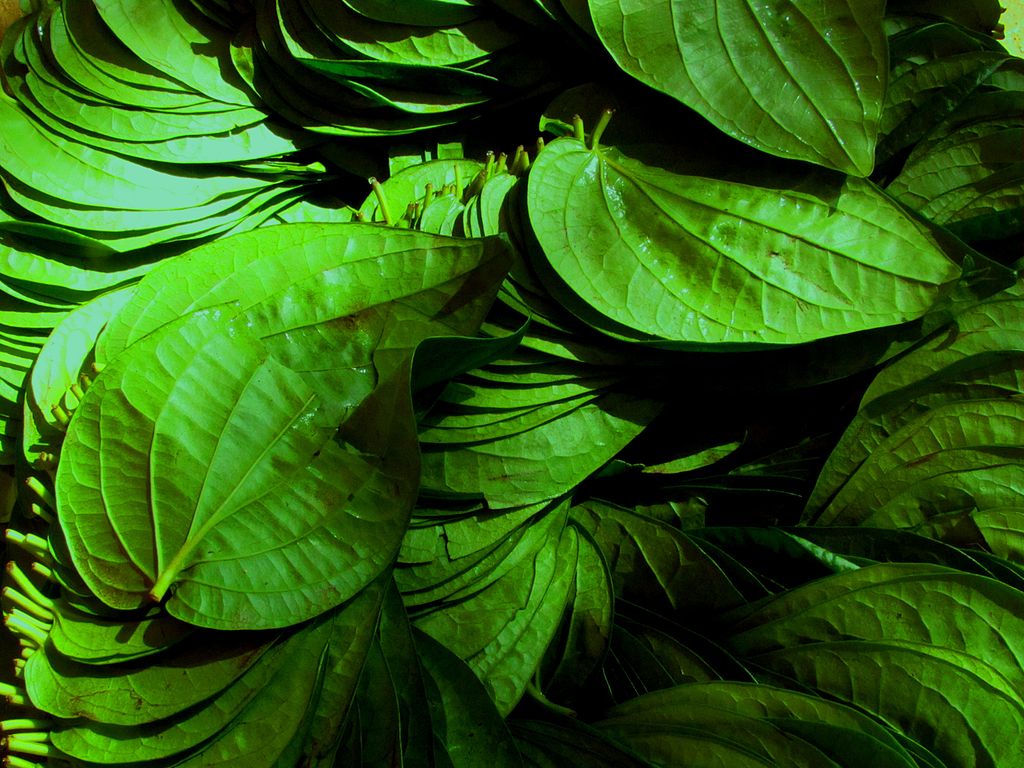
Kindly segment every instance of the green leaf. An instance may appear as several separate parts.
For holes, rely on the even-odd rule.
[[[848,703],[876,716],[913,739],[921,742],[948,766],[997,768],[1018,758],[1024,745],[1024,710],[1019,697],[991,684],[991,668],[974,657],[916,643],[849,641],[808,644],[764,654],[751,660],[839,701]]]
[[[642,629],[630,625],[630,629],[625,628],[626,621],[618,621],[618,616],[608,656],[602,665],[602,674],[610,703],[617,703],[631,699],[636,696],[688,682],[719,679],[712,668],[697,655],[673,639],[648,628]]]
[[[970,653],[999,672],[1010,686],[1024,674],[1024,618],[1024,594],[990,578],[930,566],[897,564],[870,566],[819,580],[787,593],[744,616],[739,625],[734,624],[727,645],[745,657],[808,643],[836,640],[904,641]]]
[[[862,525],[911,529],[943,516],[969,513],[1018,504],[1023,488],[1019,468],[1024,446],[1021,440],[1024,403],[1021,399],[979,399],[939,404],[899,427],[867,457],[831,500],[815,523],[823,525]]]
[[[465,663],[443,645],[422,632],[415,632],[416,645],[421,665],[424,669],[431,724],[438,761],[456,768],[488,768],[495,765],[514,767],[521,765],[519,754],[506,725],[482,683]]]
[[[973,408],[974,401],[1005,398],[1010,402],[1024,391],[1019,373],[1022,356],[1020,329],[1022,283],[1014,286],[958,314],[954,325],[938,332],[923,344],[881,370],[866,391],[856,416],[829,457],[807,502],[804,519],[819,519],[837,493],[857,475],[872,455],[880,456],[892,435],[905,428],[911,431],[929,424],[927,413],[941,407],[949,415]],[[909,459],[924,459],[929,450]],[[960,440],[943,444],[947,450]]]
[[[650,763],[626,752],[596,730],[578,722],[570,721],[555,723],[537,720],[512,720],[510,725],[525,763],[530,768],[560,768],[568,764],[585,768],[649,768]]]
[[[1009,237],[1024,231],[1024,161],[1020,160],[1019,146],[1024,142],[1024,132],[1017,117],[1024,107],[1024,92],[1007,101],[1004,114],[992,114],[988,120],[977,116],[965,124],[944,127],[941,137],[917,145],[898,176],[886,188],[893,197],[936,223],[944,225],[968,241]]]
[[[227,31],[211,24],[180,0],[99,0],[94,4],[104,22],[129,49],[157,71],[164,72],[211,98],[227,103],[248,106],[253,103],[252,95],[231,74],[228,59],[229,37]]]
[[[43,452],[54,452],[65,435],[51,409],[55,405],[60,405],[70,412],[78,405],[78,398],[68,390],[73,385],[78,385],[84,367],[94,348],[96,340],[105,324],[129,299],[135,287],[126,287],[102,295],[71,312],[55,327],[40,351],[25,387],[25,395],[23,449],[27,459],[32,462]]]
[[[414,0],[410,2],[398,3],[393,0],[346,0],[345,4],[354,11],[368,18],[392,24],[401,24],[431,26],[452,26],[468,22],[483,13],[480,6],[471,0]]]
[[[204,634],[195,635],[153,658],[106,665],[82,664],[66,658],[47,646],[32,654],[25,668],[25,685],[34,707],[61,718],[83,717],[96,722],[120,725],[135,725],[152,722],[181,712],[222,690],[255,664],[273,643],[275,635],[266,633]]]
[[[889,0],[886,6],[888,14],[917,13],[947,18],[986,35],[994,35],[998,30],[1000,16],[1004,10],[996,0],[926,0]]]
[[[559,625],[573,586],[578,555],[578,539],[573,528],[566,527],[552,533],[543,547],[531,557],[525,558],[495,582],[461,602],[446,606],[417,618],[415,625],[463,659],[483,682],[502,715],[507,715],[522,697]]]
[[[65,604],[55,612],[53,624],[47,639],[60,655],[77,662],[88,664],[113,664],[162,653],[171,646],[188,638],[196,629],[162,612],[151,613],[141,618],[102,619],[79,611]]]
[[[962,271],[931,232],[911,218],[868,181],[812,174],[780,186],[759,186],[677,174],[638,162],[610,148],[592,150],[573,138],[563,138],[548,145],[531,168],[528,190],[529,216],[546,259],[564,285],[559,295],[583,306],[573,310],[598,327],[629,338],[700,344],[793,344],[902,323],[925,315],[952,287]]]
[[[871,172],[881,100],[885,90],[887,61],[881,2],[774,0],[757,6],[734,0],[590,0],[590,12],[599,37],[619,66],[630,75],[692,107],[725,132],[771,154],[817,163],[863,177]]]
[[[209,97],[195,91],[160,67],[146,63],[117,37],[101,17],[95,3],[84,0],[68,0],[52,9],[50,47],[54,59],[81,88],[103,100],[156,110],[209,112],[211,105]],[[66,27],[67,45],[61,36]]]
[[[433,751],[433,736],[428,696],[428,684],[417,653],[417,640],[396,590],[391,587],[385,596],[375,642],[371,645],[361,673],[357,695],[349,714],[335,764],[356,766],[402,765],[414,768],[430,768]]]
[[[401,556],[403,567],[396,570],[395,577],[407,607],[431,606],[437,603],[453,603],[471,596],[502,578],[525,559],[533,559],[564,523],[560,502],[543,503],[516,509],[507,509],[481,516],[469,516],[427,529],[418,529],[420,543],[431,533],[437,546],[427,562],[410,561]]]
[[[421,27],[377,22],[353,12],[346,3],[332,3],[325,0],[304,0],[311,14],[338,47],[352,51],[358,57],[390,62],[434,66],[446,66],[477,60],[511,45],[518,39],[513,31],[493,18],[481,16],[453,26]]]
[[[853,708],[817,697],[769,686],[722,681],[682,685],[636,698],[612,709],[609,718],[598,723],[598,729],[617,735],[630,745],[637,736],[647,740],[663,727],[668,744],[675,736],[694,737],[694,732],[676,732],[679,727],[706,728],[712,744],[704,747],[711,755],[716,752],[715,737],[728,736],[736,748],[745,748],[775,764],[816,766],[829,764],[820,751],[835,752],[829,738],[841,739],[854,749],[834,756],[836,765],[858,766],[868,764],[912,768],[915,764],[887,729]],[[650,737],[640,729],[640,725],[648,726]]]
[[[221,252],[221,245],[154,273],[112,326],[105,353],[129,343],[93,384],[76,414],[59,469],[58,498],[72,556],[91,589],[113,607],[132,608],[171,593],[167,610],[187,621],[220,628],[282,626],[306,619],[351,597],[378,575],[396,554],[415,492],[416,469],[414,428],[407,377],[413,347],[424,336],[473,328],[497,284],[474,269],[494,262],[470,241],[446,242],[460,258],[433,263],[438,252],[419,251],[432,267],[424,271],[410,269],[411,251],[391,249],[391,237],[366,237],[373,249],[367,254],[357,249],[365,240],[344,238],[353,228],[364,236],[381,231],[369,225],[293,226],[282,240],[282,226],[252,235],[262,245],[292,241],[294,251],[310,260],[305,271],[282,249],[245,272],[229,272],[240,284],[218,278],[231,264],[204,271],[204,260]],[[373,295],[358,288],[360,270],[379,268],[381,258],[395,269],[397,280]],[[334,292],[333,304],[308,304],[300,298],[347,274],[346,289]],[[357,251],[321,256],[315,249],[329,233]],[[405,233],[398,238],[414,246],[439,242],[431,236]],[[161,374],[144,373],[151,359],[163,359]],[[336,542],[345,540],[348,556],[338,557]],[[451,312],[445,308],[456,294],[461,298]],[[344,421],[337,442],[330,435]],[[169,279],[177,289],[163,292]]]
[[[4,159],[4,171],[39,193],[61,200],[64,204],[125,209],[131,211],[181,210],[207,204],[220,197],[255,191],[265,183],[247,175],[216,174],[208,169],[187,172],[175,166],[173,171],[136,161],[105,151],[77,144],[49,132],[33,121],[5,94],[0,100],[0,119],[5,127],[0,143]],[[76,180],[75,190],[69,190],[66,183],[69,178]]]
[[[359,223],[331,224],[307,223],[267,228],[211,243],[165,263],[141,284],[136,298],[111,324],[98,341],[96,357],[104,365],[133,342],[188,313],[239,300],[239,311],[264,312],[258,307],[273,307],[275,301],[288,301],[292,311],[276,320],[270,308],[263,317],[266,332],[281,336],[295,325],[316,325],[330,318],[363,313],[365,322],[382,320],[369,310],[374,301],[384,304],[393,298],[419,294],[426,307],[412,315],[435,321],[423,335],[437,336],[461,329],[460,336],[475,330],[493,295],[492,290],[507,268],[508,250],[501,240],[459,240]],[[460,277],[471,285],[465,304],[447,306],[448,290],[457,290]],[[407,330],[400,324],[395,330],[395,343],[405,342],[410,353],[415,343],[403,338]],[[323,286],[331,284],[330,302],[320,306]],[[393,278],[385,285],[379,278],[385,272]],[[374,300],[367,297],[367,288],[375,290]]]
[[[998,68],[1007,63],[1010,57],[991,39],[971,34],[951,24],[939,22],[913,27],[893,36],[890,43],[892,66],[880,131],[882,136],[877,153],[879,164],[883,167],[899,152],[932,135],[938,126],[976,93]]]
[[[698,542],[671,526],[615,506],[595,501],[586,501],[572,508],[572,516],[593,538],[601,550],[608,567],[617,598],[655,610],[663,615],[684,614],[688,611],[730,608],[743,602],[742,596],[714,559],[707,554]]]
[[[303,749],[304,756],[311,761],[332,759],[338,748],[343,734],[344,723],[353,705],[363,664],[374,640],[382,605],[388,584],[387,580],[371,584],[350,602],[340,607],[334,614],[330,640],[323,657],[321,673],[322,683],[316,699]]]
[[[174,715],[141,725],[115,725],[78,720],[61,723],[51,736],[51,742],[63,752],[80,760],[104,765],[157,760],[182,753],[229,727],[232,721],[241,714],[254,698],[263,694],[275,675],[280,675],[288,665],[287,650],[295,652],[298,645],[294,637],[264,654],[242,676],[208,699]],[[291,669],[288,673],[301,675],[301,670]]]
[[[445,446],[423,445],[423,493],[435,495],[439,493],[485,498],[489,507],[495,509],[519,506],[557,497],[571,490],[606,463],[656,415],[661,403],[622,392],[613,391],[536,428],[486,442],[458,446],[447,450]],[[562,457],[557,463],[549,460],[552,454]]]
[[[549,649],[548,669],[543,670],[544,692],[547,697],[573,705],[576,692],[581,690],[600,666],[609,648],[613,627],[613,585],[600,549],[583,528],[574,522],[569,523],[576,528],[579,550],[574,586],[560,633]]]
[[[466,186],[483,168],[483,164],[477,161],[465,159],[438,159],[411,166],[400,171],[382,183],[382,193],[370,193],[359,209],[366,221],[386,222],[389,216],[396,222],[403,216],[410,205],[428,199],[428,185],[432,192],[438,192],[450,185],[454,185],[457,197],[461,197]],[[388,214],[381,208],[381,194],[388,208]]]

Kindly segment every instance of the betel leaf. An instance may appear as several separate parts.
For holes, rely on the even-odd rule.
[[[130,285],[101,295],[71,312],[55,327],[38,355],[25,388],[23,447],[26,458],[34,461],[43,451],[51,451],[63,438],[63,432],[51,409],[57,405],[70,409],[77,405],[77,399],[68,389],[73,385],[78,385],[83,368],[95,345],[96,339],[105,323],[128,301],[134,288]],[[66,400],[69,396],[76,402],[70,403]]]
[[[538,720],[514,720],[509,724],[525,764],[530,768],[561,768],[568,764],[584,768],[650,768],[650,763],[630,754],[595,730],[575,721],[564,720],[557,723]]]
[[[218,692],[245,673],[271,648],[276,634],[264,632],[248,632],[243,634],[198,634],[156,657],[108,665],[81,664],[64,657],[48,646],[32,654],[25,668],[25,684],[36,707],[57,717],[68,718],[82,717],[97,722],[122,725],[135,725],[155,721],[178,713]]]
[[[51,741],[63,752],[79,760],[102,764],[119,764],[133,761],[156,760],[184,752],[218,733],[242,712],[255,696],[260,696],[276,674],[301,674],[294,666],[290,669],[287,651],[296,652],[296,639],[303,635],[301,631],[286,642],[265,653],[241,676],[207,699],[181,712],[151,723],[133,725],[98,723],[83,719],[62,722],[51,736]]]
[[[550,698],[572,704],[573,694],[582,689],[592,674],[596,673],[608,650],[613,629],[613,590],[610,575],[599,548],[582,526],[570,521],[576,529],[579,551],[574,585],[561,631],[549,648],[549,657],[543,671],[544,692]]]
[[[425,494],[484,498],[491,509],[509,508],[554,498],[571,490],[599,469],[650,422],[661,407],[661,403],[624,392],[610,391],[591,402],[569,411],[560,417],[522,432],[488,441],[448,447],[444,445],[424,445],[422,486]],[[561,461],[553,464],[549,459],[552,454],[560,455]]]
[[[836,638],[886,641],[895,640],[926,644],[970,653],[984,660],[1010,682],[1024,677],[1024,645],[1019,644],[1024,626],[1021,617],[1024,601],[1019,591],[989,578],[933,566],[894,564],[871,566],[822,579],[787,593],[744,616],[729,636],[728,647],[746,656],[812,642],[824,642]],[[915,606],[913,621],[905,621],[911,606]]]
[[[534,559],[563,525],[560,503],[555,502],[512,510],[502,510],[491,514],[480,524],[471,516],[429,529],[418,529],[422,534],[432,534],[441,551],[434,553],[431,561],[411,565],[403,559],[402,566],[395,573],[396,584],[402,589],[404,602],[409,609],[425,606],[431,609],[458,602],[479,592],[503,577],[525,559]],[[418,507],[413,514],[422,513]],[[422,543],[427,536],[419,536]]]
[[[235,520],[241,527],[235,537],[216,546],[217,529],[245,509],[267,515],[260,498],[278,489],[270,506],[287,509],[304,496],[325,490],[305,469],[329,439],[335,425],[324,419],[317,397],[300,376],[268,356],[253,337],[242,335],[238,344],[235,327],[201,315],[151,336],[120,357],[92,386],[77,411],[73,428],[65,443],[57,483],[62,523],[68,535],[69,548],[87,584],[105,602],[120,609],[142,606],[150,590],[166,591],[187,565],[199,565],[225,546],[253,549],[257,541],[236,538],[256,522]],[[295,530],[280,513],[263,521],[279,528],[279,549],[309,531]],[[164,376],[138,377],[140,359],[167,360]],[[205,386],[202,382],[218,382],[207,391],[200,411],[188,393]],[[235,587],[244,604],[257,584],[241,582]],[[341,456],[328,448],[320,465],[337,464]],[[201,429],[197,412],[219,426],[212,432]],[[276,565],[257,566],[260,572],[287,566],[287,557]],[[172,458],[151,468],[151,456]],[[234,621],[242,621],[235,598]],[[256,535],[262,546],[269,530]],[[321,504],[321,515],[328,514],[327,504]]]
[[[452,249],[463,257],[433,264],[434,251],[418,251],[432,268],[414,271],[415,251],[386,251],[389,238],[377,238],[370,253],[345,251],[363,240],[344,238],[347,229],[295,226],[305,236],[306,272],[281,251],[237,277],[241,285],[200,270],[203,258],[170,267],[171,280],[184,269],[194,290],[176,291],[184,316],[156,297],[166,269],[154,274],[157,294],[146,291],[123,312],[107,347],[141,335],[107,366],[82,401],[65,445],[57,483],[60,509],[72,556],[90,588],[111,607],[130,608],[170,594],[168,611],[186,621],[214,627],[281,626],[310,617],[351,597],[380,573],[396,554],[415,492],[417,465],[408,376],[413,348],[423,336],[469,329],[497,285],[489,273],[492,256],[469,241]],[[361,290],[360,270],[381,268],[381,258],[397,274],[394,283],[381,285],[376,296]],[[303,303],[307,290],[345,278],[332,305]],[[340,253],[319,262],[311,250],[335,233]],[[413,244],[438,243],[430,236],[410,233]],[[143,373],[152,359],[162,360],[161,373]],[[271,242],[281,243],[279,227],[267,231]],[[339,541],[349,554],[338,557]],[[345,421],[337,441],[331,435]]]
[[[885,727],[853,708],[810,695],[764,685],[718,681],[683,685],[638,697],[611,710],[610,717],[597,724],[598,729],[649,755],[669,755],[673,739],[683,736],[700,742],[699,729],[706,729],[708,743],[696,748],[709,756],[729,754],[718,737],[727,737],[734,747],[770,759],[772,765],[838,765],[849,766],[874,765],[895,768],[912,768],[915,764]],[[829,750],[829,738],[842,738],[853,749],[835,757],[836,763],[829,762],[817,752]],[[655,733],[664,729],[664,746],[655,747]]]
[[[887,70],[886,44],[882,24],[884,2],[777,0],[755,4],[738,0],[590,0],[591,17],[602,42],[626,73],[692,107],[725,132],[771,154],[805,160],[864,177],[872,171],[875,140]]]
[[[187,638],[196,629],[160,611],[137,618],[101,618],[81,612],[69,605],[58,605],[48,637],[54,649],[63,656],[83,664],[111,664],[154,655]]]
[[[585,501],[572,508],[572,519],[580,524],[598,546],[607,565],[616,597],[669,616],[701,611],[727,609],[743,602],[742,596],[723,570],[696,540],[669,525],[626,509],[596,501]]]
[[[255,99],[232,75],[228,62],[229,33],[208,22],[181,0],[156,0],[142,4],[137,0],[100,0],[94,4],[103,20],[123,43],[141,59],[158,71],[165,72],[204,95],[226,103],[250,106]]]
[[[896,428],[853,472],[817,518],[817,525],[860,525],[911,528],[945,516],[976,512],[1019,504],[1024,478],[1020,469],[1024,451],[1024,399],[979,398],[941,403]]]
[[[1015,285],[958,314],[955,324],[937,333],[923,344],[881,370],[866,390],[855,417],[830,455],[807,502],[805,517],[813,520],[825,510],[830,500],[857,472],[871,454],[877,451],[893,433],[938,406],[995,398],[1018,398],[1024,391],[1024,380],[1021,376],[1024,347],[1021,314],[1024,283]]]
[[[97,342],[96,361],[105,364],[135,341],[186,314],[230,302],[240,302],[238,310],[262,313],[261,329],[285,342],[284,334],[298,332],[288,324],[315,326],[333,318],[365,313],[364,321],[371,321],[373,305],[421,293],[424,307],[401,310],[437,324],[426,336],[448,335],[461,328],[460,336],[473,331],[490,303],[493,289],[507,267],[508,248],[500,239],[459,240],[359,223],[330,224],[304,223],[273,227],[218,240],[162,264],[141,283],[134,301],[115,317]],[[469,284],[458,302],[448,300],[461,279]],[[415,341],[403,340],[403,326],[397,326],[395,342],[404,342],[411,353]],[[278,314],[275,302],[285,302],[290,312]],[[387,284],[380,276],[389,275]]]
[[[520,700],[531,681],[559,625],[573,586],[579,551],[578,538],[574,528],[567,526],[551,532],[543,546],[484,589],[462,601],[416,618],[415,625],[462,658],[484,683],[500,712],[506,716]]]
[[[177,211],[205,204],[221,196],[255,191],[265,183],[243,174],[219,175],[205,167],[199,171],[170,170],[165,166],[135,162],[122,156],[78,144],[50,132],[32,120],[5,94],[0,100],[0,117],[5,127],[2,142],[5,172],[30,187],[34,193],[56,196],[62,205],[103,206],[137,212],[150,212],[170,205]],[[78,182],[74,191],[68,188],[67,181],[71,177]]]
[[[910,738],[921,742],[948,766],[997,768],[1020,759],[1024,710],[1019,697],[989,683],[990,668],[975,657],[922,644],[841,640],[833,642],[809,644],[773,651],[750,660],[791,679],[798,685],[814,688],[833,699],[853,705],[880,718]]]
[[[443,645],[422,632],[415,632],[416,647],[423,670],[432,730],[434,734],[436,759],[439,765],[449,765],[453,768],[489,768],[496,765],[514,768],[522,763],[507,727],[484,686],[465,663]]]
[[[400,22],[393,24],[378,22],[353,12],[346,3],[332,3],[325,0],[303,0],[311,15],[338,46],[351,52],[351,58],[365,58],[373,60],[433,66],[443,66],[475,61],[511,45],[517,40],[517,31],[484,14],[452,26],[411,26]]]
[[[400,765],[418,768],[429,768],[433,737],[425,676],[416,651],[416,640],[397,591],[392,587],[387,590],[382,604],[379,622],[360,674],[358,689],[347,718],[334,765],[357,766]]]
[[[292,654],[291,658],[286,657],[271,680],[225,728],[174,763],[182,768],[199,768],[210,765],[239,768],[261,763],[269,765],[301,765],[305,745],[323,682],[324,660],[328,652],[327,646],[336,638],[335,613],[329,613],[316,621],[298,629],[282,652]]]
[[[310,766],[318,761],[331,761],[339,746],[345,721],[353,705],[362,667],[373,641],[390,581],[383,579],[362,590],[358,596],[335,612],[329,641],[321,663],[321,684],[309,724],[309,732],[304,750]]]
[[[947,126],[942,139],[922,142],[912,152],[901,172],[886,189],[889,193],[930,220],[948,227],[951,231],[970,241],[1008,237],[1024,231],[1024,162],[1019,149],[1024,140],[1024,133],[1019,116],[1024,107],[1024,94],[1017,94],[1002,115],[993,115],[988,119],[976,118],[963,125]]]
[[[612,148],[591,148],[568,136],[548,144],[531,168],[527,193],[530,219],[547,262],[564,284],[559,297],[576,301],[575,311],[592,324],[628,338],[691,344],[792,344],[902,323],[926,315],[951,289],[962,272],[956,260],[926,226],[913,219],[868,181],[812,172],[782,185],[761,186],[678,174],[634,160]]]

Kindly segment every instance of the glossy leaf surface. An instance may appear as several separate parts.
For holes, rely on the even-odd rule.
[[[901,323],[924,315],[952,287],[961,270],[927,230],[866,181],[812,175],[781,190],[678,174],[638,162],[609,148],[594,150],[569,137],[549,145],[532,167],[528,195],[530,218],[544,254],[571,297],[584,303],[584,319],[629,338],[700,344],[728,343],[792,344]]]
[[[806,160],[862,176],[871,173],[880,99],[885,89],[886,51],[882,25],[882,2],[857,3],[840,0],[814,3],[797,0],[776,0],[755,4],[731,0],[590,0],[590,12],[599,37],[621,68],[641,81],[691,106],[723,131],[772,154]]]

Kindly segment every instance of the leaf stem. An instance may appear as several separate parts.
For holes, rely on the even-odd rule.
[[[15,562],[11,561],[5,566],[5,570],[9,579],[19,588],[24,595],[38,605],[50,611],[52,616],[53,601],[42,593]]]
[[[4,533],[6,541],[20,548],[36,559],[47,564],[52,563],[52,558],[46,540],[34,534],[24,534],[9,527]]]
[[[6,699],[9,704],[17,706],[23,706],[29,703],[26,693],[23,689],[7,683],[0,682],[0,697]]]
[[[527,682],[526,693],[546,709],[555,713],[565,716],[573,718],[577,717],[577,713],[570,708],[555,703],[548,699],[538,686],[535,680]]]
[[[585,142],[585,133],[584,124],[581,116],[577,114],[572,116],[571,120],[573,128],[573,132],[574,138],[581,142]]]
[[[23,738],[19,735],[11,735],[5,739],[8,751],[23,754],[42,757],[48,757],[52,755],[53,751],[48,742],[41,742]]]
[[[33,492],[45,506],[55,511],[57,505],[57,501],[53,493],[35,476],[30,476],[25,479],[25,484],[29,490]]]
[[[51,721],[37,718],[18,718],[0,721],[0,733],[9,733],[17,731],[48,731],[52,726]]]
[[[9,586],[5,586],[0,593],[4,599],[8,601],[29,615],[41,621],[48,622],[52,622],[53,618],[53,614],[50,609],[33,601],[27,596],[21,592]]]
[[[26,640],[37,648],[45,644],[47,637],[47,627],[41,626],[25,612],[16,608],[4,615],[4,623],[8,630],[17,636]]]
[[[58,579],[52,568],[47,565],[40,562],[33,562],[30,567],[31,571],[53,584],[58,584],[62,583]]]
[[[5,768],[41,768],[39,763],[29,761],[15,755],[9,755],[4,758],[4,764]]]
[[[56,518],[52,515],[50,511],[41,505],[33,502],[31,503],[29,508],[31,513],[42,520],[48,525],[52,525],[56,523]]]
[[[58,426],[62,429],[66,429],[70,422],[70,416],[66,409],[61,404],[57,403],[52,405],[50,409],[52,414],[57,422]]]
[[[389,226],[394,226],[394,220],[389,207],[383,187],[375,177],[370,177],[368,181],[373,191],[378,203],[378,207],[384,219],[385,223]]]
[[[600,144],[600,140],[612,117],[614,110],[610,108],[606,108],[602,112],[592,134],[591,141],[591,151],[598,151]]]

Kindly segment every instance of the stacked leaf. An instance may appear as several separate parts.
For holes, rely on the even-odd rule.
[[[728,624],[728,647],[771,678],[814,690],[876,716],[902,735],[914,752],[924,743],[944,765],[1012,765],[1020,756],[1024,707],[1019,688],[1024,675],[1021,652],[1022,592],[993,580],[934,566],[910,565],[875,565],[817,581],[763,603],[739,610]]]
[[[955,324],[883,370],[866,391],[857,414],[825,466],[807,506],[806,517],[819,525],[860,525],[913,530],[957,544],[983,546],[1004,557],[1020,562],[1021,502],[1024,486],[1021,436],[1024,432],[1022,388],[1022,284],[1017,285],[959,315]]]
[[[419,472],[409,382],[413,349],[425,336],[465,335],[479,325],[507,268],[507,250],[499,240],[458,240],[361,224],[279,226],[220,240],[162,265],[111,307],[99,307],[106,325],[89,355],[100,372],[81,397],[62,445],[55,480],[59,525],[50,531],[50,572],[67,596],[43,607],[53,620],[43,636],[23,632],[31,652],[22,676],[32,705],[56,719],[49,742],[60,752],[92,764],[158,760],[174,755],[186,765],[243,758],[285,697],[290,701],[288,728],[275,721],[276,742],[258,747],[289,764],[313,744],[336,748],[346,703],[353,695],[387,579],[414,497]],[[350,675],[345,690],[332,678],[325,694],[323,661],[334,653]],[[186,697],[178,689],[182,669],[195,678]],[[309,734],[320,719],[331,727],[325,734]],[[161,375],[148,366],[160,360]]]
[[[887,191],[903,203],[969,241],[1000,240],[1024,232],[1024,165],[1019,148],[1024,141],[1020,117],[1024,107],[1024,69],[1019,59],[1009,55],[995,41],[944,21],[910,28],[891,38],[892,73],[884,117],[885,137],[878,150],[882,164],[891,159]]]
[[[304,195],[325,177],[322,166],[287,159],[310,141],[273,120],[243,83],[225,79],[229,36],[180,2],[139,3],[80,1],[42,5],[8,30],[2,52],[5,93],[0,94],[0,178],[2,182],[0,241],[4,262],[6,356],[3,368],[3,461],[10,464],[21,428],[15,403],[43,338],[75,308],[114,287],[138,279],[155,260],[189,242],[254,228]],[[40,369],[34,387],[42,400],[29,402],[36,412],[24,430],[27,443],[35,444],[40,422],[57,427],[51,407],[68,408],[64,392],[76,379],[57,381]],[[81,317],[65,325],[60,335],[67,340]],[[163,251],[139,250],[164,245]]]
[[[243,82],[223,77],[229,66],[229,35],[181,2],[146,3],[144,14],[139,3],[78,1],[45,8],[23,19],[6,36],[4,71],[13,98],[0,99],[0,121],[4,125],[3,177],[12,213],[20,219],[42,220],[96,239],[118,253],[155,244],[198,239],[251,228],[294,201],[322,175],[316,167],[282,160],[309,141],[274,121]]]
[[[15,555],[1,598],[18,659],[0,695],[24,711],[0,721],[5,759],[13,766],[525,766],[1014,766],[1022,750],[1021,383],[1021,265],[1004,256],[1019,234],[1018,63],[992,39],[999,14],[992,1],[863,3],[786,1],[757,6],[725,0],[344,0],[69,0],[42,4],[4,40],[3,234],[3,447],[27,477],[25,533],[7,531]],[[372,188],[322,187],[325,166],[362,170]],[[383,180],[378,138],[402,135]],[[572,83],[547,104],[531,96]]]
[[[235,72],[282,118],[317,133],[341,136],[390,136],[453,124],[481,114],[485,108],[511,101],[551,86],[551,72],[565,67],[567,39],[550,17],[539,30],[508,12],[503,3],[426,1],[399,3],[359,0],[332,3],[325,0],[258,0],[255,5],[251,46],[237,46],[233,51]],[[536,37],[549,38],[553,45],[540,45]]]

